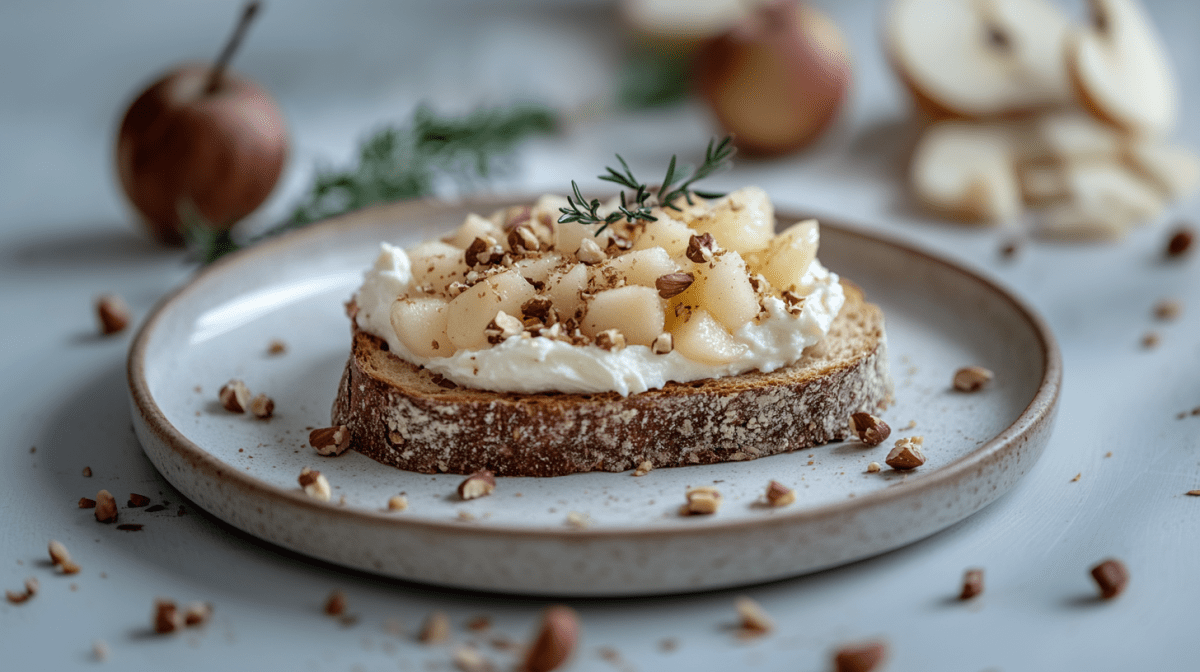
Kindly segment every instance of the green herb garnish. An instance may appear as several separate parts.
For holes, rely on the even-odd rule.
[[[681,211],[676,202],[681,196],[691,206],[693,194],[704,198],[717,198],[724,194],[691,189],[694,183],[731,165],[731,159],[736,150],[732,143],[734,137],[728,136],[718,143],[715,138],[709,141],[705,154],[704,162],[687,177],[676,174],[677,157],[673,155],[661,186],[655,192],[635,178],[626,162],[620,155],[615,155],[625,172],[621,172],[611,167],[605,167],[609,174],[598,176],[598,179],[615,183],[624,188],[620,194],[621,204],[615,211],[603,217],[599,215],[600,200],[596,199],[589,201],[583,197],[577,183],[572,181],[573,197],[568,195],[568,207],[560,208],[561,215],[557,222],[579,222],[586,225],[601,224],[594,235],[598,235],[610,225],[624,218],[629,222],[658,220],[651,213],[652,207],[659,206]],[[634,190],[634,206],[631,208],[624,189]]]
[[[552,132],[556,126],[556,117],[549,108],[533,105],[520,105],[509,109],[479,109],[463,117],[440,117],[423,105],[415,111],[411,123],[404,127],[386,127],[372,134],[361,144],[357,166],[342,170],[319,169],[311,190],[294,209],[288,219],[251,239],[248,244],[331,217],[353,211],[373,204],[410,199],[431,195],[436,182],[443,178],[453,179],[466,192],[501,168],[500,159],[511,152],[519,142],[534,134]],[[242,247],[225,231],[219,233],[206,225],[193,207],[184,220],[185,239],[204,264]]]

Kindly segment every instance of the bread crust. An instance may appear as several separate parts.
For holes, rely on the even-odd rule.
[[[879,413],[891,402],[892,384],[888,370],[882,312],[863,300],[861,292],[846,282],[847,302],[824,340],[806,350],[800,362],[766,374],[756,371],[734,376],[680,383],[623,397],[619,394],[501,393],[454,386],[386,351],[385,342],[354,327],[352,348],[332,411],[333,422],[350,428],[352,448],[378,461],[410,472],[467,474],[485,468],[500,476],[555,476],[588,471],[626,471],[647,460],[657,468],[753,459],[844,439],[849,435],[848,420],[853,412]]]

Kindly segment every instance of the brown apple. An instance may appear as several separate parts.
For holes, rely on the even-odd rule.
[[[763,5],[747,16],[731,31],[710,41],[696,53],[695,77],[700,93],[726,131],[735,135],[735,143],[746,152],[763,155],[781,154],[799,149],[816,139],[834,120],[850,88],[852,73],[849,51],[844,38],[830,19],[810,6],[790,0],[784,0]]]
[[[287,156],[288,142],[285,118],[270,96],[254,82],[224,68],[256,6],[251,5],[217,65],[187,64],[169,71],[136,98],[121,121],[116,148],[116,164],[122,187],[151,234],[164,243],[177,244],[183,242],[179,208],[188,201],[211,226],[227,229],[261,205],[277,183]]]

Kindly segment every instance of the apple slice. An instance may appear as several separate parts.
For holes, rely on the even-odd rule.
[[[1043,238],[1078,241],[1113,240],[1122,237],[1130,226],[1146,222],[1161,212],[1164,205],[1163,198],[1151,184],[1124,166],[1116,163],[1097,162],[1071,164],[1062,168],[1066,200],[1040,213],[1037,234]]]
[[[1008,127],[959,121],[944,121],[932,124],[926,129],[915,150],[910,169],[910,179],[915,195],[927,206],[948,216],[967,221],[995,223],[1013,220],[1021,213],[1021,192],[1019,187],[1012,141]]]
[[[1133,141],[1127,148],[1126,159],[1133,169],[1152,183],[1170,199],[1179,199],[1192,194],[1200,183],[1200,159],[1194,152],[1182,147],[1175,147],[1153,142]]]
[[[1063,54],[1069,33],[1069,22],[1058,8],[1044,0],[998,0],[971,2],[960,0],[894,0],[886,16],[884,32],[885,49],[895,70],[913,93],[919,105],[935,116],[987,117],[1060,105],[1071,100],[1071,88]]]
[[[1067,52],[1073,82],[1085,106],[1094,114],[1132,132],[1150,137],[1162,137],[1174,127],[1177,111],[1177,91],[1169,62],[1156,31],[1135,0],[1090,0],[1092,19],[1090,26],[1077,30]]]

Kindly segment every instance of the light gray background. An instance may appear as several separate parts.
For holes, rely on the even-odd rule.
[[[578,601],[586,636],[572,669],[829,669],[829,655],[841,642],[884,636],[893,648],[891,670],[1186,669],[1193,666],[1200,550],[1200,500],[1182,494],[1200,486],[1199,417],[1175,418],[1200,403],[1200,307],[1192,303],[1200,267],[1195,259],[1169,265],[1159,260],[1167,226],[1200,213],[1191,199],[1117,246],[1026,245],[1011,263],[996,254],[1007,232],[963,229],[933,221],[911,206],[899,185],[908,103],[882,58],[878,42],[879,6],[869,2],[824,3],[852,43],[856,69],[855,93],[838,128],[809,153],[768,162],[742,162],[713,188],[760,183],[783,205],[825,212],[918,241],[1011,286],[1043,312],[1060,338],[1067,370],[1057,429],[1043,460],[1013,492],[980,514],[931,539],[882,557],[809,577],[736,591],[657,599]],[[102,291],[120,292],[140,317],[193,270],[181,254],[157,250],[130,226],[110,169],[114,127],[129,97],[169,64],[215,54],[240,6],[237,2],[5,3],[0,9],[0,431],[0,588],[17,589],[30,574],[41,579],[42,593],[21,607],[0,602],[0,651],[4,669],[90,669],[92,641],[104,639],[112,653],[105,665],[136,669],[450,669],[448,648],[428,649],[384,631],[386,619],[399,619],[410,634],[430,609],[446,609],[456,625],[484,612],[511,638],[524,639],[544,602],[434,590],[347,572],[269,548],[189,508],[188,515],[130,513],[124,520],[147,524],[140,534],[100,527],[73,503],[103,487],[182,502],[143,457],[129,428],[123,362],[130,335],[96,338],[91,300]],[[564,134],[525,145],[498,191],[561,190],[572,176],[588,187],[615,150],[646,171],[702,144],[714,130],[701,108],[631,114],[612,110],[610,81],[620,56],[617,22],[605,4],[456,2],[270,3],[235,64],[275,94],[289,120],[295,149],[287,177],[259,220],[277,219],[305,186],[317,161],[340,163],[353,153],[356,139],[375,125],[403,120],[420,100],[452,112],[521,98],[547,101],[569,112]],[[1200,4],[1150,2],[1183,87],[1180,141],[1199,147]],[[154,597],[213,601],[217,615],[208,627],[166,639],[146,634]],[[748,644],[733,637],[733,598],[742,591],[758,599],[779,623],[775,635]],[[1086,569],[1107,555],[1124,559],[1134,577],[1127,593],[1114,603],[1098,603]],[[42,561],[50,537],[65,542],[84,570],[75,577],[55,577]],[[321,602],[334,587],[345,590],[359,624],[345,629],[321,614]],[[952,600],[966,566],[987,568],[987,594],[968,606]],[[1150,307],[1163,296],[1182,299],[1186,311],[1174,324],[1154,325]],[[1163,335],[1159,348],[1143,351],[1138,341],[1151,328]],[[605,645],[620,652],[617,664],[599,655]],[[679,642],[674,653],[659,650],[664,637]]]

